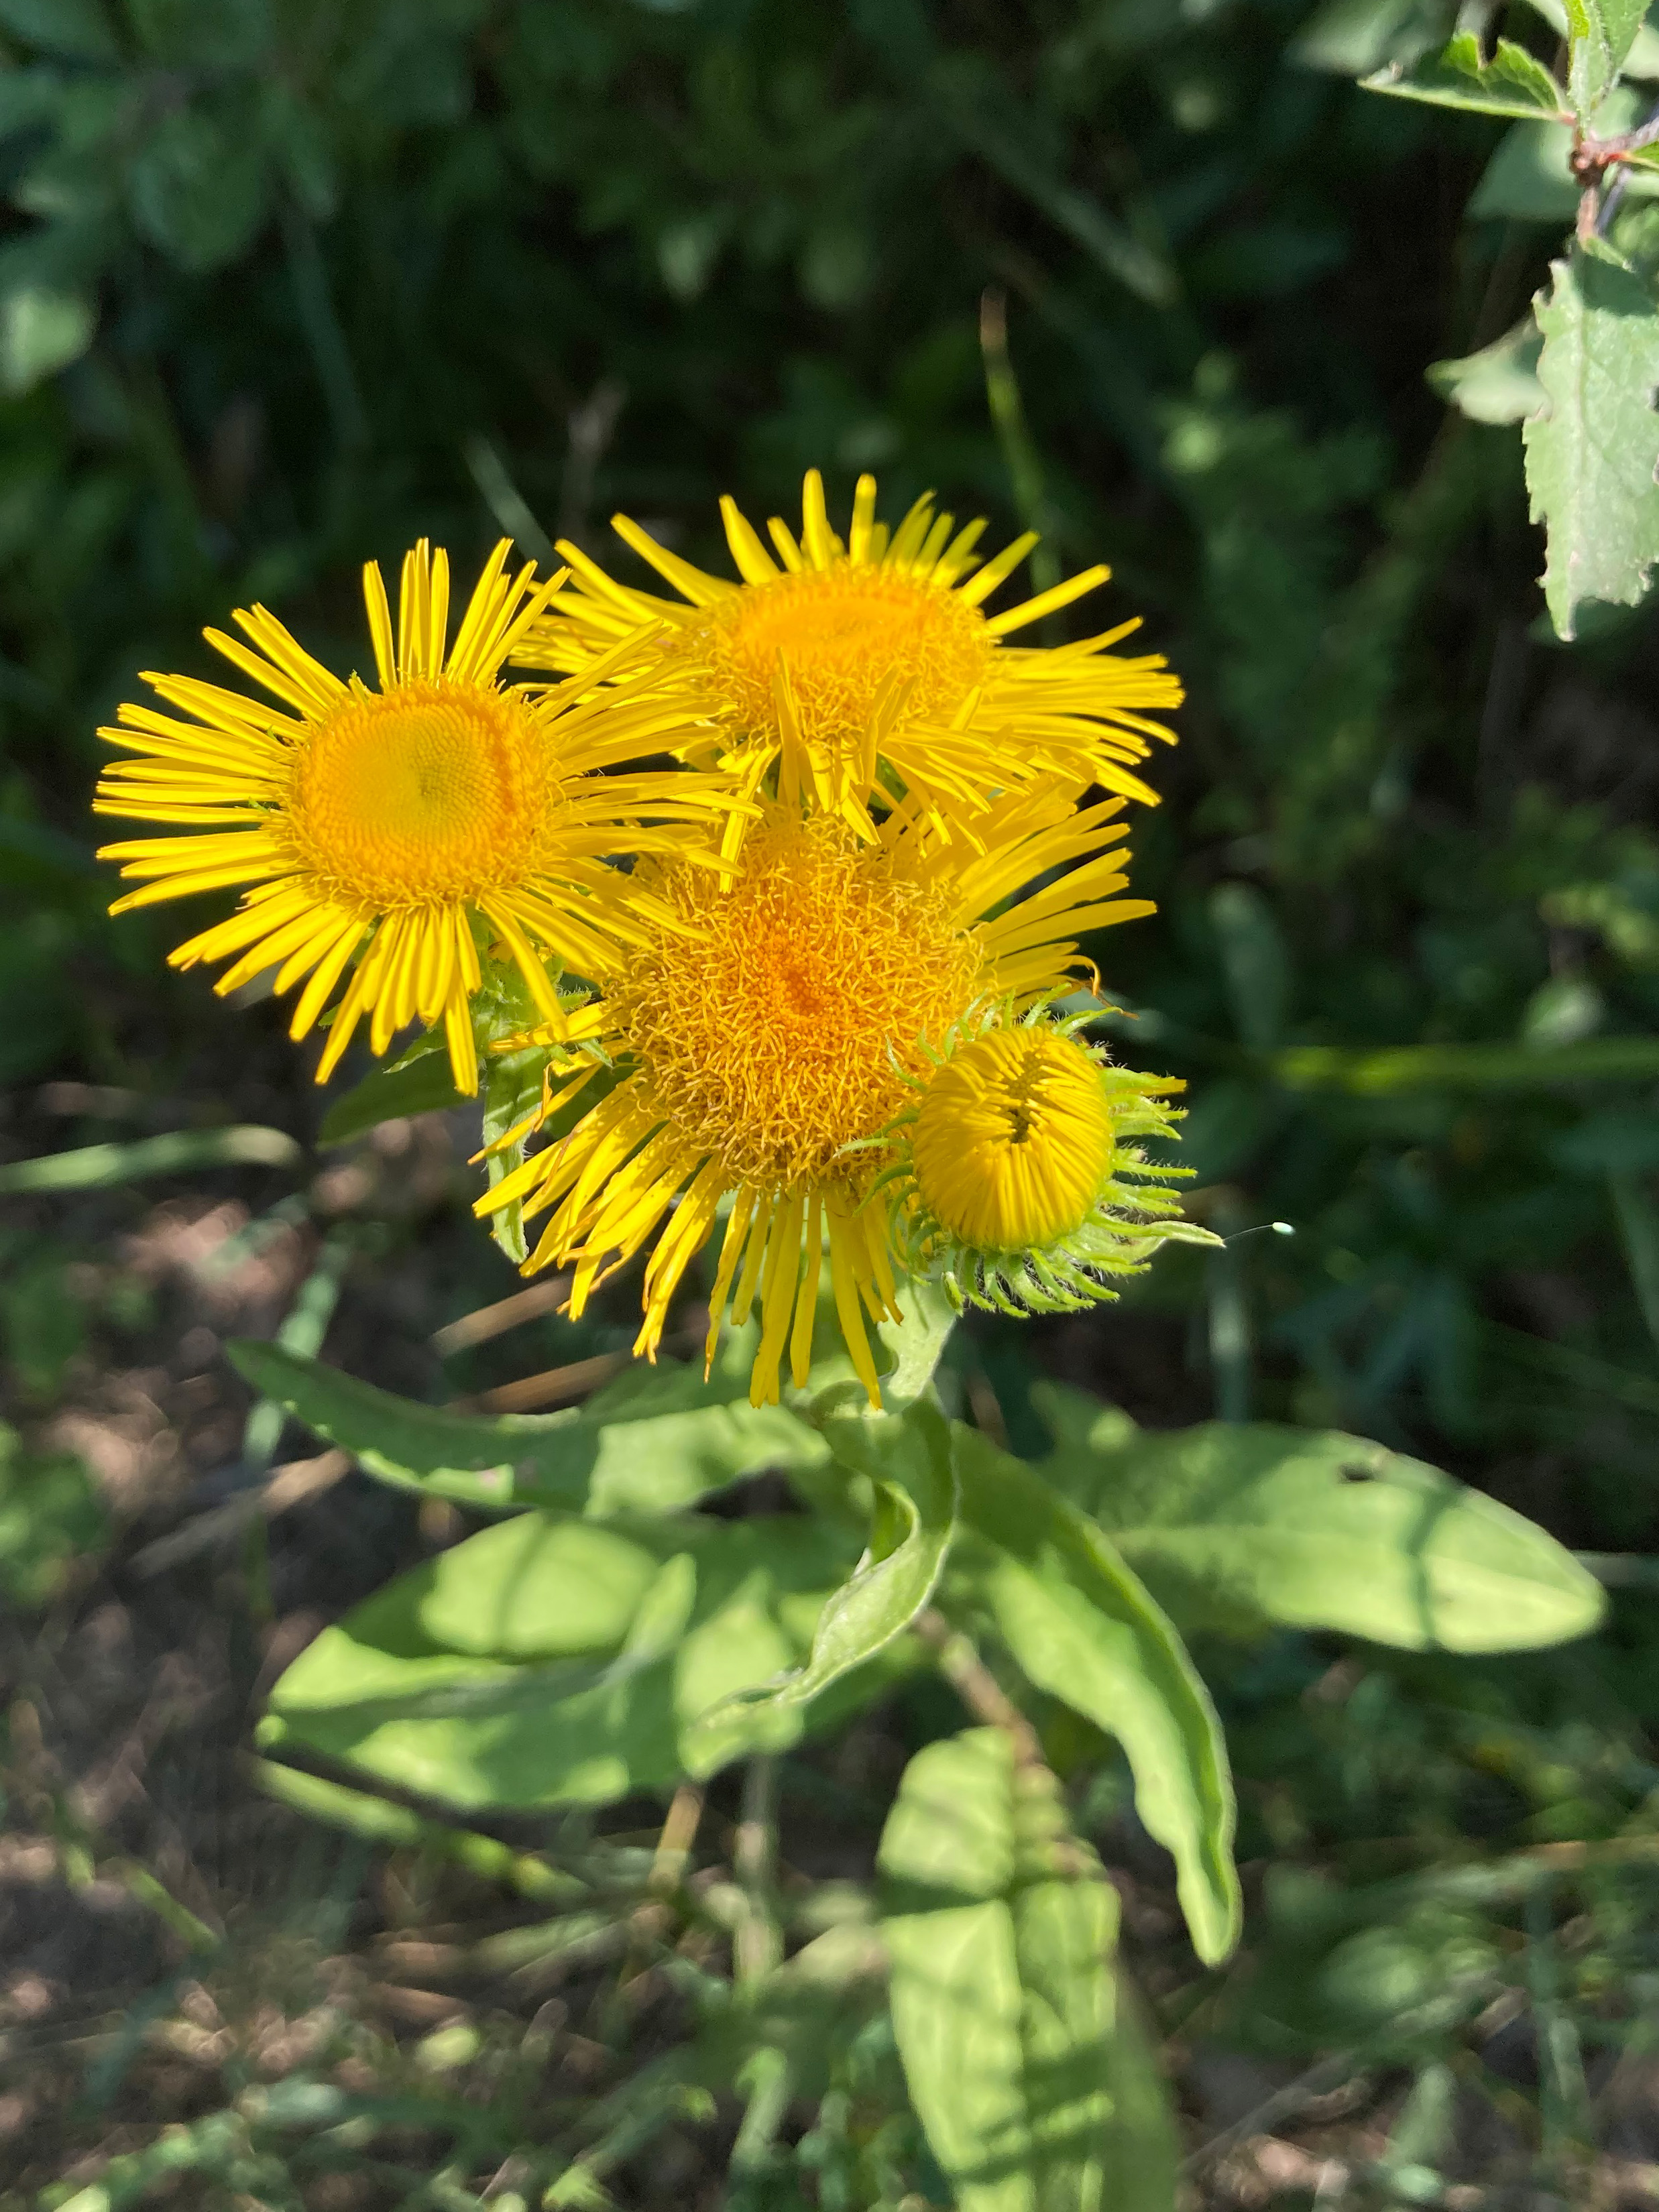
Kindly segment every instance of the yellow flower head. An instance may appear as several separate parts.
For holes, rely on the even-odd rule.
[[[317,1073],[325,1080],[366,1013],[376,1053],[409,1021],[443,1022],[457,1088],[476,1091],[478,1074],[468,1001],[481,981],[477,941],[500,940],[520,967],[540,1012],[556,1027],[560,1007],[543,956],[592,977],[614,965],[621,944],[640,941],[648,901],[605,857],[619,850],[675,852],[701,840],[721,793],[698,775],[599,774],[660,747],[665,725],[660,704],[624,683],[586,700],[586,680],[536,695],[497,676],[560,582],[506,573],[507,541],[495,548],[449,646],[447,556],[421,542],[404,560],[397,639],[379,566],[366,567],[363,588],[380,688],[332,675],[262,606],[234,614],[250,644],[209,629],[208,641],[283,707],[187,677],[145,676],[162,700],[190,720],[129,704],[100,735],[132,755],[106,769],[95,799],[96,812],[190,827],[196,834],[126,842],[103,849],[144,886],[116,902],[113,912],[228,886],[248,886],[234,915],[176,948],[173,965],[237,956],[215,987],[222,994],[274,967],[278,993],[308,977],[290,1024],[296,1040],[313,1027],[355,959]]]
[[[635,1349],[653,1356],[676,1287],[730,1200],[711,1300],[710,1350],[728,1304],[739,1323],[757,1306],[762,1335],[750,1384],[755,1403],[776,1401],[786,1352],[797,1384],[806,1380],[824,1246],[841,1332],[873,1403],[880,1395],[865,1322],[899,1312],[884,1207],[866,1201],[893,1152],[880,1141],[939,1047],[987,994],[1023,1000],[1052,988],[1076,963],[1078,933],[1151,910],[1122,897],[1121,799],[1077,810],[1066,787],[1037,784],[992,802],[984,849],[967,854],[914,799],[896,805],[867,841],[839,819],[769,800],[726,874],[653,863],[646,872],[674,923],[627,955],[598,1002],[571,1018],[569,1044],[555,1051],[539,1123],[577,1103],[599,1071],[580,1051],[591,1040],[622,1075],[564,1136],[531,1158],[478,1203],[481,1214],[521,1199],[526,1212],[551,1214],[526,1269],[574,1264],[571,1312],[580,1314],[595,1285],[661,1231],[644,1275],[645,1322]]]
[[[983,565],[973,551],[985,526],[934,513],[930,495],[918,501],[895,532],[875,520],[876,481],[860,477],[846,541],[830,528],[819,473],[805,477],[800,538],[773,518],[770,553],[728,496],[720,507],[738,583],[707,574],[665,550],[625,516],[613,519],[617,533],[682,595],[676,602],[620,585],[575,547],[560,545],[574,574],[526,635],[520,660],[591,679],[601,660],[651,682],[699,731],[681,744],[685,758],[720,760],[754,788],[775,765],[780,797],[807,796],[871,836],[871,801],[890,806],[898,790],[914,793],[948,820],[976,817],[994,791],[1050,774],[1150,802],[1156,795],[1131,769],[1169,730],[1147,714],[1180,704],[1182,687],[1159,655],[1123,659],[1108,650],[1139,626],[1135,619],[1077,644],[1044,649],[1010,646],[1006,640],[1104,583],[1111,572],[1099,565],[1023,604],[988,615],[984,605],[1037,542],[1029,532]]]
[[[1168,1183],[1189,1171],[1146,1164],[1136,1138],[1172,1138],[1178,1115],[1160,1102],[1183,1085],[1117,1068],[1076,1034],[1087,1016],[1057,1023],[1040,1004],[1018,1020],[1008,1004],[982,1009],[951,1036],[920,1087],[920,1096],[886,1132],[899,1156],[883,1180],[895,1193],[893,1231],[913,1273],[940,1267],[950,1301],[1019,1314],[1068,1310],[1115,1296],[1108,1278],[1141,1271],[1163,1241],[1215,1241],[1207,1232],[1178,1220],[1179,1202]]]

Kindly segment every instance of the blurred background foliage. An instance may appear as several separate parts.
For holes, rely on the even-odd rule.
[[[973,1331],[959,1358],[1020,1449],[1042,1450],[1027,1385],[1045,1367],[1164,1424],[1247,1414],[1352,1428],[1455,1468],[1597,1554],[1652,1548],[1659,1410],[1659,850],[1652,615],[1563,649],[1542,624],[1517,440],[1444,410],[1424,371],[1501,337],[1543,280],[1562,212],[1480,183],[1500,140],[1489,124],[1364,96],[1348,76],[1445,34],[1453,8],[1398,0],[0,0],[0,1059],[14,1154],[109,1134],[105,1110],[152,1132],[257,1120],[312,1139],[322,1109],[270,1005],[218,1008],[203,977],[166,975],[167,923],[106,921],[87,810],[100,722],[149,666],[212,672],[200,627],[262,599],[343,668],[359,650],[356,567],[429,533],[465,565],[503,531],[540,557],[561,535],[613,557],[605,519],[622,507],[688,556],[721,566],[714,499],[786,513],[816,464],[843,506],[866,468],[895,514],[921,492],[1046,536],[1038,561],[1115,567],[1092,625],[1137,611],[1189,684],[1179,750],[1155,763],[1164,803],[1137,826],[1138,880],[1161,913],[1097,946],[1127,1054],[1191,1079],[1188,1150],[1203,1218],[1228,1233],[1282,1219],[1211,1262],[1173,1255],[1130,1305],[1080,1322]],[[1302,2053],[1375,2051],[1418,2080],[1396,2167],[1431,2172],[1458,1957],[1484,2001],[1516,1963],[1536,1881],[1442,1898],[1422,1868],[1471,1832],[1499,1849],[1626,1840],[1652,1828],[1659,1638],[1638,1586],[1600,1644],[1530,1666],[1340,1658],[1304,1638],[1214,1662],[1243,1779],[1245,1856],[1297,1863],[1414,1835],[1419,1890],[1379,1868],[1376,1906],[1270,1888],[1236,2033]],[[0,1230],[7,1393],[22,1434],[158,1320],[142,1278],[100,1257],[143,1208],[125,1196],[21,1206]],[[1536,2016],[1566,2025],[1511,2074],[1547,2145],[1575,2140],[1587,2047],[1659,2027],[1652,1887],[1635,1850],[1603,1879]],[[360,1207],[351,1268],[441,1281],[427,1328],[513,1288],[504,1261],[463,1230],[460,1182],[439,1203]],[[0,1532],[35,1450],[67,1518],[8,1578],[30,1602],[100,1521],[47,1441],[6,1443]],[[476,1390],[509,1371],[463,1350],[447,1384]],[[382,1381],[436,1390],[436,1372],[381,1351]],[[580,1354],[625,1342],[622,1322],[557,1340]],[[242,1232],[276,1239],[307,1218],[300,1199]],[[1486,9],[1547,53],[1536,13]],[[1122,1812],[1109,1765],[1094,1784],[1102,1820]]]

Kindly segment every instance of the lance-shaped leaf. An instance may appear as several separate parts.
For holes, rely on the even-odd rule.
[[[708,1382],[693,1368],[671,1364],[627,1370],[586,1407],[544,1415],[474,1416],[408,1401],[275,1346],[240,1339],[227,1347],[239,1370],[254,1388],[382,1480],[493,1512],[550,1505],[598,1515],[624,1510],[672,1510],[767,1468],[810,1468],[827,1462],[829,1449],[814,1428],[785,1409],[748,1405],[745,1346],[725,1347]]]
[[[441,1030],[418,1039],[395,1063],[377,1068],[331,1103],[323,1119],[317,1141],[325,1147],[345,1145],[386,1121],[469,1104],[456,1090]]]
[[[1053,1775],[1017,1760],[1010,1738],[999,1729],[975,1729],[922,1750],[908,1766],[882,1838],[879,1857],[894,2027],[912,2100],[961,2212],[1173,2212],[1176,2145],[1167,2101],[1140,2024],[1114,1969],[1118,1901],[1090,1850],[1069,1830]]]
[[[1613,85],[1646,16],[1648,0],[1565,0],[1570,38],[1569,88],[1577,114],[1588,122]]]
[[[1591,1632],[1606,1611],[1601,1587],[1559,1543],[1524,1517],[1428,1465],[1354,1436],[1262,1424],[1208,1424],[1180,1431],[1141,1432],[1121,1413],[1074,1391],[1042,1383],[1032,1394],[1057,1441],[1041,1472],[1102,1527],[1157,1596],[1182,1625],[1255,1631],[1273,1624],[1342,1632],[1403,1648],[1491,1652],[1547,1645]]]
[[[1459,32],[1437,54],[1407,69],[1394,64],[1363,79],[1364,88],[1399,97],[1495,116],[1571,120],[1565,94],[1545,66],[1526,49],[1511,40],[1498,39],[1490,60],[1483,58],[1479,40],[1473,32]]]
[[[1659,378],[1659,319],[1649,288],[1600,242],[1575,247],[1570,259],[1553,264],[1551,290],[1534,302],[1544,343],[1537,369],[1548,404],[1522,430],[1533,518],[1547,528],[1546,600],[1558,635],[1571,640],[1587,609],[1635,605],[1644,596],[1659,550],[1659,416],[1653,404]]]
[[[838,1534],[809,1516],[757,1516],[739,1522],[652,1516],[605,1522],[529,1512],[485,1530],[396,1580],[319,1636],[277,1681],[260,1735],[264,1744],[306,1747],[375,1780],[471,1808],[595,1803],[673,1784],[688,1771],[688,1741],[695,1729],[701,1771],[755,1750],[781,1750],[801,1735],[805,1717],[799,1708],[749,1712],[731,1698],[803,1658],[827,1593],[846,1573],[849,1553]],[[696,1726],[714,1706],[728,1708],[718,1729]],[[813,1717],[848,1710],[832,1692]]]
[[[739,1697],[751,1714],[767,1707],[782,1710],[805,1706],[842,1676],[872,1658],[898,1638],[933,1595],[956,1526],[957,1484],[948,1428],[938,1407],[919,1401],[903,1416],[840,1417],[825,1423],[826,1442],[840,1462],[868,1478],[873,1499],[868,1545],[852,1577],[824,1602],[806,1665]],[[708,1716],[705,1727],[717,1736],[730,1715],[720,1710]],[[694,1771],[698,1759],[695,1737],[690,1753]]]
[[[1121,1743],[1133,1774],[1136,1808],[1144,1825],[1176,1860],[1178,1891],[1195,1948],[1206,1961],[1224,1958],[1237,1941],[1241,1906],[1231,1851],[1235,1807],[1224,1737],[1211,1699],[1169,1619],[1099,1528],[1031,1468],[1000,1451],[980,1433],[955,1425],[963,1531],[952,1565],[962,1569],[963,1589],[984,1606],[1018,1665],[1035,1684],[1072,1706]]]

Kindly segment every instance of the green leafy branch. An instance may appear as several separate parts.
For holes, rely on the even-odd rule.
[[[1475,31],[1461,27],[1437,53],[1391,60],[1360,80],[1367,90],[1514,124],[1471,202],[1471,215],[1538,220],[1554,209],[1572,213],[1572,233],[1526,318],[1495,344],[1464,359],[1434,365],[1430,381],[1462,411],[1480,422],[1521,421],[1533,518],[1547,531],[1544,594],[1556,635],[1567,641],[1645,598],[1659,553],[1659,306],[1646,246],[1620,215],[1659,185],[1659,112],[1635,121],[1632,76],[1652,72],[1644,0],[1566,0],[1564,11],[1537,0],[1538,12],[1567,35],[1565,82],[1522,43],[1500,37],[1487,53]]]
[[[255,1386],[381,1480],[507,1516],[400,1577],[318,1638],[276,1684],[260,1741],[276,1760],[325,1761],[350,1786],[272,1766],[273,1786],[323,1816],[377,1834],[379,1792],[412,1793],[459,1816],[611,1803],[642,1790],[683,1793],[735,1761],[750,1761],[744,1806],[772,1803],[772,1760],[930,1665],[955,1689],[970,1724],[913,1758],[885,1826],[869,1915],[786,1956],[778,1925],[756,1947],[752,1895],[772,1849],[745,1811],[729,1884],[698,1890],[678,1877],[659,1905],[732,1945],[736,1981],[699,1976],[702,2026],[672,2063],[676,2081],[749,2084],[741,2174],[764,2175],[782,2100],[820,2075],[847,2009],[885,2003],[914,2111],[963,2212],[1054,2205],[1172,2212],[1176,2130],[1140,2007],[1116,1957],[1117,1899],[1047,1759],[1031,1701],[1054,1700],[1122,1747],[1141,1825],[1170,1850],[1196,1954],[1219,1966],[1237,1945],[1242,1918],[1227,1747],[1184,1638],[1196,1629],[1253,1638],[1283,1626],[1341,1632],[1408,1650],[1507,1651],[1582,1636],[1601,1618],[1601,1585],[1540,1529],[1436,1470],[1356,1437],[1237,1423],[1154,1436],[1080,1394],[1050,1386],[1038,1395],[1053,1446],[1036,1465],[944,1413],[934,1382],[950,1319],[925,1302],[884,1340],[885,1412],[866,1413],[831,1360],[785,1408],[756,1411],[738,1401],[738,1345],[708,1390],[687,1370],[623,1375],[579,1413],[491,1419],[395,1400],[298,1354],[244,1344],[233,1355]],[[784,1473],[808,1510],[728,1516],[698,1510],[763,1465]],[[545,1940],[587,1943],[604,1930],[590,1908],[550,1922]],[[678,1955],[656,1919],[641,1936],[664,1960]],[[456,1851],[492,1848],[461,1826]]]

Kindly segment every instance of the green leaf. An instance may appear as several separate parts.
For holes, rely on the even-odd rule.
[[[1289,43],[1286,58],[1299,67],[1357,78],[1392,61],[1405,66],[1431,46],[1443,44],[1453,16],[1455,0],[1326,0]]]
[[[1510,40],[1498,39],[1491,60],[1483,59],[1479,40],[1473,32],[1456,33],[1437,55],[1407,70],[1394,63],[1363,79],[1364,88],[1402,98],[1491,115],[1507,115],[1530,120],[1543,115],[1559,120],[1571,120],[1565,92],[1547,70],[1523,47]]]
[[[100,0],[0,0],[0,32],[46,52],[85,62],[119,64],[122,50]]]
[[[745,1358],[750,1341],[729,1341],[707,1384],[696,1369],[665,1362],[658,1369],[629,1370],[583,1407],[541,1415],[477,1416],[421,1405],[269,1344],[239,1339],[226,1347],[236,1368],[252,1385],[380,1480],[493,1512],[548,1504],[600,1516],[623,1510],[671,1510],[767,1468],[822,1465],[830,1451],[817,1432],[787,1409],[748,1405]]]
[[[256,133],[230,118],[202,107],[182,107],[163,115],[129,171],[135,221],[140,231],[180,267],[193,273],[208,273],[239,258],[265,219],[267,193],[264,150]]]
[[[381,1123],[468,1103],[455,1088],[441,1030],[416,1040],[395,1064],[376,1069],[330,1104],[321,1124],[318,1141],[323,1148],[347,1144]]]
[[[851,1578],[829,1597],[815,1629],[808,1663],[776,1683],[744,1695],[748,1709],[804,1707],[843,1675],[866,1662],[894,1641],[929,1601],[939,1580],[956,1526],[957,1486],[949,1431],[938,1408],[922,1401],[900,1416],[843,1417],[825,1424],[826,1443],[840,1462],[869,1478],[874,1499],[868,1546]]]
[[[1464,212],[1471,221],[1528,221],[1559,228],[1574,219],[1583,189],[1569,167],[1574,131],[1570,125],[1544,122],[1516,124],[1505,132],[1486,167]],[[1537,328],[1529,312],[1517,328],[1534,334]],[[1505,345],[1516,334],[1512,331],[1483,351],[1487,355]],[[1464,364],[1438,364],[1428,372],[1431,383],[1437,386],[1437,371]],[[1469,361],[1480,362],[1485,355],[1476,354]],[[1541,390],[1534,404],[1543,404]]]
[[[1644,595],[1659,549],[1659,417],[1652,405],[1659,377],[1659,316],[1646,286],[1607,248],[1576,246],[1568,260],[1554,263],[1549,296],[1540,295],[1534,310],[1545,340],[1537,370],[1549,404],[1522,429],[1533,517],[1547,525],[1546,599],[1558,635],[1571,640],[1586,609],[1636,605]]]
[[[1264,1425],[1208,1424],[1179,1431],[1139,1432],[1121,1412],[1057,1385],[1038,1384],[1032,1397],[1055,1431],[1056,1448],[1040,1472],[1103,1528],[1158,1598],[1185,1625],[1253,1629],[1268,1624],[1336,1631],[1402,1648],[1490,1652],[1536,1648],[1584,1635],[1597,1627],[1606,1607],[1600,1585],[1559,1544],[1522,1516],[1427,1465],[1353,1436]]]
[[[1648,0],[1565,0],[1570,34],[1569,88],[1577,116],[1588,122],[1613,85],[1646,16]]]
[[[57,1593],[76,1556],[101,1547],[107,1536],[106,1517],[98,1490],[82,1462],[71,1453],[37,1454],[26,1449],[16,1431],[0,1422],[0,1589],[15,1606],[26,1609],[45,1604]]]
[[[1215,932],[1235,1025],[1242,1039],[1255,1050],[1269,1050],[1280,1041],[1293,989],[1289,949],[1272,906],[1259,888],[1245,882],[1225,882],[1214,887],[1209,899],[1210,921]]]
[[[1499,339],[1470,356],[1431,364],[1426,372],[1426,380],[1437,395],[1473,421],[1495,425],[1523,420],[1545,404],[1545,394],[1535,371],[1543,339],[1530,313]]]
[[[1318,1046],[1297,1047],[1273,1054],[1269,1064],[1273,1079],[1291,1091],[1335,1089],[1361,1096],[1382,1097],[1437,1090],[1472,1091],[1530,1090],[1659,1079],[1659,1037],[1620,1036],[1591,1039],[1546,1050],[1520,1043],[1437,1044],[1368,1049]]]
[[[291,1169],[304,1158],[301,1146],[284,1132],[258,1125],[241,1125],[227,1127],[173,1133],[126,1144],[105,1143],[0,1166],[0,1195],[104,1188],[149,1176],[195,1172],[214,1167],[255,1165]]]
[[[1176,2142],[1169,2108],[1139,2023],[1114,1972],[1118,1903],[1090,1850],[1069,1830],[1053,1775],[1018,1764],[1003,1731],[980,1729],[930,1746],[910,1761],[884,1832],[879,1852],[894,2027],[912,2100],[961,2212],[1172,2212]]]
[[[801,1735],[800,1711],[730,1710],[720,1727],[695,1727],[704,1714],[803,1658],[827,1593],[849,1565],[846,1542],[815,1518],[791,1516],[721,1521],[636,1517],[608,1522],[527,1513],[489,1528],[397,1580],[317,1638],[275,1686],[261,1744],[302,1744],[381,1781],[469,1808],[606,1802],[639,1790],[660,1788],[756,1749],[781,1750]]]
[[[482,1065],[482,1085],[484,1100],[482,1135],[484,1146],[494,1146],[533,1112],[541,1097],[547,1054],[531,1049],[513,1054],[488,1055]],[[489,1218],[489,1233],[500,1249],[517,1266],[527,1257],[520,1204],[516,1200]],[[490,1190],[523,1163],[526,1142],[523,1138],[488,1155],[484,1163]],[[584,1114],[593,1102],[594,1085],[590,1082],[576,1103]]]
[[[940,1286],[925,1277],[905,1281],[901,1291],[902,1321],[878,1324],[872,1348],[880,1382],[883,1412],[899,1414],[927,1393],[957,1318]],[[865,1391],[841,1342],[831,1293],[826,1289],[820,1298],[816,1334],[817,1341],[834,1340],[837,1349],[813,1363],[810,1382],[802,1397],[815,1420],[868,1408]]]
[[[952,1564],[962,1570],[963,1586],[989,1613],[1015,1660],[1036,1685],[1070,1705],[1121,1742],[1134,1776],[1136,1808],[1146,1828],[1175,1856],[1181,1902],[1199,1955],[1210,1962],[1225,1956],[1237,1941],[1241,1907],[1231,1852],[1234,1802],[1224,1743],[1212,1705],[1176,1632],[1141,1583],[1097,1527],[1031,1468],[999,1450],[980,1433],[953,1424],[963,1533]]]
[[[94,300],[86,293],[54,285],[27,282],[9,287],[0,302],[0,390],[11,398],[21,397],[87,352],[97,327],[97,310]]]

